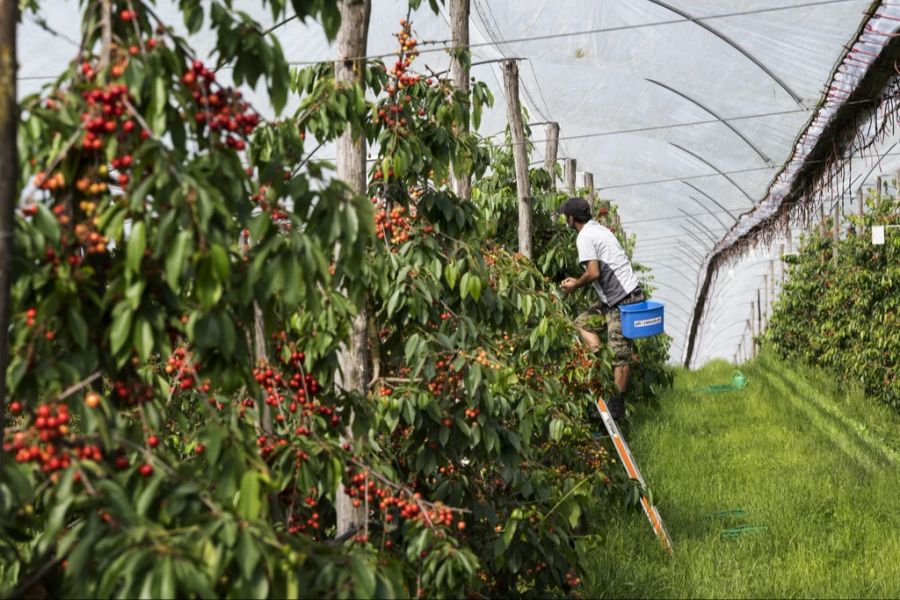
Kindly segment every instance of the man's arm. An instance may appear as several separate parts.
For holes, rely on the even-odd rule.
[[[595,260],[587,261],[585,270],[579,278],[568,278],[561,283],[560,287],[565,293],[570,293],[575,290],[590,284],[599,279],[600,275],[600,270],[599,261]]]

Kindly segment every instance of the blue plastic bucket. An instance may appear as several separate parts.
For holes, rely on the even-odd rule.
[[[652,336],[664,333],[664,304],[653,301],[644,302],[619,306],[622,324],[622,329],[624,337],[633,339]]]

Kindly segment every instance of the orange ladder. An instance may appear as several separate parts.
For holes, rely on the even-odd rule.
[[[608,406],[602,398],[598,398],[596,403],[604,424],[616,449],[618,455],[630,478],[639,482],[641,487],[640,502],[644,512],[648,519],[654,532],[663,547],[670,555],[674,554],[672,542],[656,506],[652,504],[645,493],[646,485],[620,430],[609,412]]]

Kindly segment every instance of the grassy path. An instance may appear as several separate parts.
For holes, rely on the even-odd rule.
[[[675,560],[670,560],[659,549],[642,514],[635,509],[611,511],[605,539],[584,543],[591,576],[584,591],[586,597],[900,597],[900,421],[895,414],[858,396],[837,393],[822,375],[791,369],[768,357],[741,368],[751,383],[744,391],[725,394],[703,394],[691,391],[695,386],[729,382],[734,368],[718,362],[696,372],[680,372],[675,388],[656,405],[639,407],[626,434],[676,546]],[[723,540],[722,530],[745,525],[766,528]]]

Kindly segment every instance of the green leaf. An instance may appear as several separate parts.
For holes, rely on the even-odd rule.
[[[166,278],[170,287],[177,292],[180,290],[180,282],[181,276],[187,269],[186,261],[188,257],[193,251],[193,239],[191,231],[180,231],[176,237],[166,261]]]
[[[560,418],[555,418],[551,420],[549,429],[551,440],[556,441],[561,440],[563,435],[565,424]]]
[[[124,349],[130,337],[133,312],[125,307],[125,310],[121,310],[115,318],[109,331],[111,349],[113,354],[117,354]]]
[[[351,561],[351,570],[354,588],[352,596],[360,598],[368,598],[372,597],[375,591],[376,580],[374,570],[372,566],[363,560],[359,554],[353,554]]]
[[[58,244],[60,240],[60,229],[59,222],[46,206],[42,204],[37,204],[37,212],[34,217],[33,222],[38,231],[54,244]]]
[[[67,315],[68,319],[69,331],[73,339],[79,348],[83,349],[87,348],[88,338],[88,327],[80,313],[74,306],[70,305]]]
[[[241,481],[240,498],[238,508],[238,513],[242,519],[249,520],[253,520],[259,518],[261,505],[260,498],[260,482],[258,473],[251,471],[247,471],[243,476]]]
[[[247,527],[241,531],[238,549],[238,560],[243,576],[246,580],[251,580],[261,557],[261,553],[259,547]]]
[[[154,347],[154,336],[152,327],[149,321],[141,317],[136,321],[136,325],[134,329],[134,336],[133,345],[137,350],[141,359],[146,361],[150,356]]]
[[[133,224],[127,246],[126,253],[126,266],[133,274],[140,274],[140,268],[146,246],[146,227],[143,220]]]

